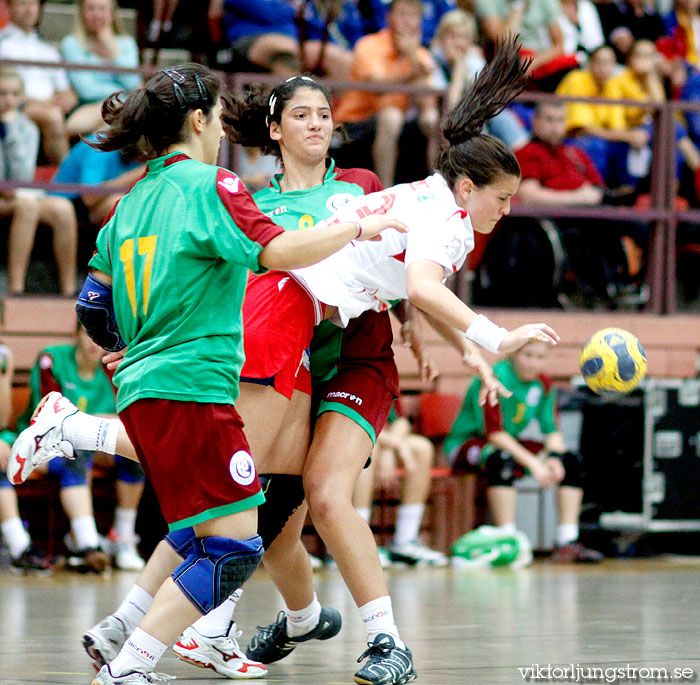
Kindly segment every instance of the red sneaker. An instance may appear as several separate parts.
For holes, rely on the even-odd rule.
[[[596,563],[601,561],[605,558],[600,552],[588,548],[578,541],[573,541],[563,546],[556,546],[550,558],[553,562],[567,562],[590,563]]]

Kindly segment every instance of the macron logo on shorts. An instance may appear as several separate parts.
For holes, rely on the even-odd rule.
[[[252,458],[250,454],[243,450],[238,450],[231,458],[229,467],[232,478],[237,483],[243,486],[247,486],[252,483],[256,476],[255,466]]]
[[[219,186],[220,186],[231,194],[234,194],[238,192],[240,188],[240,179],[236,177],[226,177],[217,182]]]

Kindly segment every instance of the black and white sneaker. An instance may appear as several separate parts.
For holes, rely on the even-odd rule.
[[[332,638],[340,631],[342,624],[341,615],[337,610],[329,607],[322,607],[318,624],[314,629],[300,636],[290,637],[287,633],[287,618],[284,611],[279,612],[276,622],[267,626],[258,626],[258,632],[251,640],[245,653],[249,659],[266,664],[272,663],[285,657],[292,652],[299,643],[314,639],[325,640]]]
[[[360,685],[397,685],[410,682],[418,676],[413,666],[412,654],[408,648],[403,649],[396,646],[393,636],[383,633],[378,635],[357,660],[359,662],[368,657],[368,660],[362,668],[354,674],[354,682]]]

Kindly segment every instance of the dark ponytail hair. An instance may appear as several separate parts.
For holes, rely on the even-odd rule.
[[[248,147],[259,148],[264,155],[272,154],[281,158],[281,152],[278,143],[270,138],[269,126],[271,122],[280,122],[283,109],[299,88],[309,88],[320,91],[330,104],[331,100],[328,91],[318,82],[309,76],[294,76],[270,89],[259,84],[250,85],[241,95],[228,94],[223,97],[224,109],[222,119],[228,140],[233,143]]]
[[[96,134],[97,142],[89,142],[94,148],[105,151],[120,150],[129,156],[148,159],[159,156],[169,146],[184,140],[184,124],[189,111],[201,109],[208,118],[218,100],[221,85],[218,76],[205,67],[193,63],[180,65],[159,71],[140,88],[128,94],[122,91],[113,94],[104,101],[102,107],[102,116],[109,128]]]
[[[518,52],[520,48],[517,36],[508,38],[499,45],[491,61],[480,73],[449,114],[443,128],[443,134],[450,145],[440,153],[436,163],[436,169],[452,187],[460,176],[467,175],[478,188],[488,185],[501,175],[520,176],[520,167],[512,150],[498,138],[482,132],[484,124],[502,111],[526,86],[532,59],[523,60]]]

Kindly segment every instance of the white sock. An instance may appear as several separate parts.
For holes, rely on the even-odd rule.
[[[115,455],[120,420],[95,417],[80,411],[65,419],[62,426],[64,438],[72,444],[74,448],[89,451],[100,451],[111,455]]]
[[[418,539],[419,532],[423,517],[425,505],[420,503],[401,505],[398,508],[396,526],[393,541],[394,546],[400,546]]]
[[[138,585],[134,585],[129,591],[117,610],[112,614],[117,618],[123,622],[126,628],[126,632],[130,634],[135,630],[146,613],[152,604],[153,598],[147,591]]]
[[[137,513],[137,509],[129,509],[118,507],[115,510],[115,516],[113,526],[113,530],[118,540],[129,541],[135,541],[136,537],[135,532],[135,525]]]
[[[313,600],[307,607],[300,610],[295,610],[285,609],[285,613],[287,617],[287,634],[291,637],[298,637],[307,633],[314,629],[319,624],[321,610],[321,606],[317,599],[315,592]]]
[[[510,522],[499,526],[494,527],[501,533],[505,535],[510,535],[514,534],[517,530],[516,526],[514,522]]]
[[[13,559],[17,559],[29,546],[31,543],[30,537],[24,527],[22,520],[18,517],[14,517],[5,521],[0,525],[0,529],[4,540],[9,549],[10,554]]]
[[[136,628],[126,642],[119,653],[109,665],[109,670],[114,677],[135,671],[146,672],[151,672],[160,658],[167,648],[167,646],[141,629]]]
[[[359,515],[369,524],[371,513],[371,508],[369,507],[356,507],[356,510]]]
[[[217,637],[228,634],[231,628],[235,607],[241,596],[242,590],[238,589],[217,607],[208,612],[196,621],[193,626],[197,632],[206,637]]]
[[[388,634],[393,637],[396,645],[401,648],[405,648],[405,644],[401,640],[399,636],[398,629],[394,621],[391,597],[387,595],[376,599],[369,602],[359,608],[359,612],[367,634],[367,642],[371,644],[377,635],[382,634]]]
[[[578,524],[559,524],[557,528],[557,543],[560,547],[578,539],[579,535],[579,528]]]
[[[71,520],[71,528],[77,549],[81,550],[89,548],[93,549],[99,547],[99,539],[94,517],[92,516],[82,516]]]

